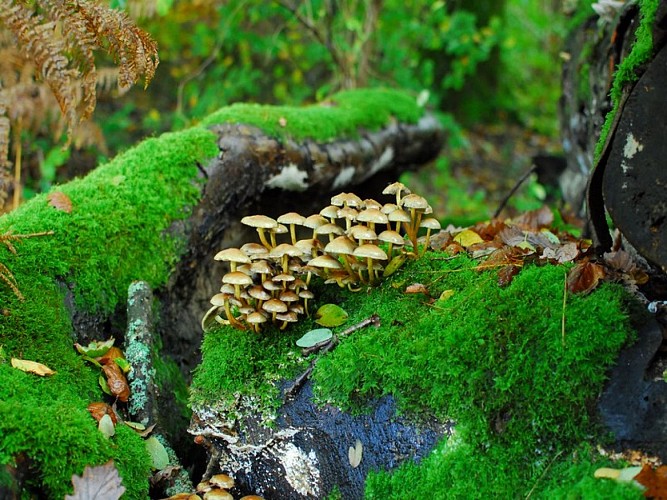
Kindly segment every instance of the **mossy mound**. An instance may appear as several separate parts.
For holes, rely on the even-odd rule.
[[[12,272],[25,299],[21,302],[6,285],[0,288],[3,313],[0,317],[0,447],[0,486],[10,481],[3,466],[15,466],[19,461],[29,464],[30,474],[24,489],[57,499],[71,491],[71,475],[82,473],[85,465],[100,465],[113,457],[127,490],[125,498],[147,498],[150,461],[140,436],[121,426],[111,440],[104,439],[86,409],[88,403],[105,399],[98,385],[99,370],[84,362],[72,348],[76,339],[70,309],[104,320],[126,305],[128,285],[135,280],[147,281],[154,289],[164,285],[186,246],[185,236],[174,223],[188,218],[201,198],[203,185],[197,163],[204,165],[218,154],[217,136],[206,128],[206,124],[222,123],[230,113],[224,108],[199,126],[144,141],[84,177],[53,189],[66,195],[72,205],[71,212],[51,206],[48,195],[40,195],[0,219],[0,232],[23,234],[53,230],[53,234],[14,242],[19,254],[5,252],[2,262]],[[288,116],[290,121],[280,128],[283,133],[331,125],[344,118],[345,123],[324,134],[339,133],[354,135],[355,128],[376,129],[394,119],[415,121],[424,113],[412,98],[399,91],[365,90],[332,97],[332,102],[340,102],[340,110],[335,105],[318,107],[317,115],[302,114],[299,108],[261,108],[268,123],[278,123],[280,117]],[[11,357],[42,362],[58,373],[45,379],[10,368],[8,362]],[[246,108],[247,119],[235,111],[236,121],[259,125]],[[158,377],[176,374],[173,366],[160,364]],[[126,325],[114,325],[122,331]]]
[[[407,463],[395,471],[377,472],[366,480],[368,498],[403,498],[406,484],[415,497],[450,498],[473,496],[494,498],[533,494],[544,495],[566,477],[574,487],[601,494],[624,489],[615,484],[589,480],[587,474],[597,466],[594,454],[572,453],[599,431],[593,419],[593,405],[605,378],[606,369],[614,362],[621,347],[633,337],[625,307],[626,296],[620,285],[606,284],[587,296],[568,294],[563,298],[567,266],[527,265],[508,287],[499,288],[495,271],[475,271],[476,262],[463,256],[452,259],[431,251],[367,293],[353,293],[331,286],[316,287],[317,306],[334,301],[349,313],[349,321],[339,329],[378,313],[382,326],[356,331],[318,362],[313,376],[316,396],[353,412],[362,411],[368,399],[393,394],[404,413],[454,419],[458,424],[454,438],[442,444],[419,465]],[[203,359],[194,381],[193,403],[233,407],[235,394],[254,391],[268,410],[276,405],[278,392],[272,382],[298,374],[309,360],[302,360],[293,342],[307,331],[318,326],[308,319],[287,331],[268,330],[259,335],[223,328],[207,333],[203,347]],[[407,294],[406,287],[417,282],[425,285],[429,293]]]

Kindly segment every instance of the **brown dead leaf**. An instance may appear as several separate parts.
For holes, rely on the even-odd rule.
[[[117,347],[113,346],[102,356],[95,359],[101,364],[106,365],[114,362],[114,360],[118,358],[125,359],[125,357],[121,349]]]
[[[605,277],[606,274],[604,269],[601,265],[593,263],[587,260],[583,260],[575,265],[570,271],[567,278],[567,282],[568,290],[572,293],[588,293],[597,287],[601,279]]]
[[[649,465],[645,464],[640,472],[633,479],[645,487],[644,496],[656,500],[667,500],[667,466],[660,466],[654,469]]]
[[[129,398],[130,392],[129,386],[126,378],[123,374],[119,366],[115,363],[110,363],[102,367],[102,369],[107,378],[107,383],[110,391],[114,395],[122,402],[127,402]]]
[[[603,255],[605,262],[608,266],[622,274],[623,279],[627,282],[635,283],[640,285],[646,283],[649,279],[647,274],[637,265],[631,254],[623,250],[616,251],[608,252]]]
[[[520,272],[521,268],[515,265],[509,265],[502,268],[498,271],[498,284],[501,288],[509,285],[512,281],[515,276]]]
[[[32,373],[39,376],[50,376],[56,373],[56,372],[43,364],[37,362],[15,358],[11,358],[11,365],[15,368],[25,372]]]
[[[563,263],[572,261],[579,256],[579,250],[575,242],[571,242],[563,245],[557,248],[555,252],[555,258],[559,263]]]
[[[416,294],[420,293],[425,295],[429,295],[429,293],[428,288],[424,285],[420,283],[414,283],[412,284],[407,286],[405,290],[406,295],[407,294]]]
[[[554,222],[554,217],[551,209],[547,206],[543,206],[542,208],[524,213],[512,221],[512,225],[518,226],[522,229],[530,231],[536,231],[542,228],[549,227]]]
[[[102,402],[93,402],[88,405],[87,409],[91,415],[95,420],[99,422],[101,418],[105,415],[109,415],[111,418],[113,423],[117,425],[117,417],[115,412],[111,406],[106,403]]]
[[[65,193],[58,191],[52,192],[47,195],[47,199],[49,200],[49,205],[60,211],[67,213],[71,213],[72,209],[72,204],[71,200]]]
[[[84,470],[83,476],[72,475],[72,481],[74,488],[74,494],[65,496],[65,500],[117,500],[122,496],[125,491],[125,487],[121,484],[121,479],[114,464],[112,460],[101,466],[93,467],[87,466]]]

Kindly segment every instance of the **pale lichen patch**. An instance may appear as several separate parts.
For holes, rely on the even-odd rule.
[[[316,455],[312,450],[307,454],[302,450],[290,442],[283,442],[280,446],[273,449],[272,451],[280,461],[285,471],[285,478],[295,491],[302,495],[312,497],[319,498],[320,491],[319,484],[320,474],[318,461]]]
[[[278,188],[290,191],[305,191],[308,187],[307,181],[308,177],[308,173],[306,171],[300,170],[296,164],[291,163],[282,168],[279,173],[272,177],[266,182],[266,186],[270,188]]]
[[[355,172],[355,168],[353,166],[349,166],[341,169],[341,170],[334,180],[332,187],[333,191],[334,190],[341,188],[348,185],[352,180],[354,176]]]
[[[636,139],[630,131],[626,137],[626,142],[624,146],[623,153],[626,158],[630,159],[634,157],[637,153],[642,151],[644,146],[638,141]]]

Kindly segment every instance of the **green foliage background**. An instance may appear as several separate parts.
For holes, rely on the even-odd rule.
[[[134,88],[125,96],[101,95],[95,116],[108,146],[63,154],[53,138],[25,136],[24,154],[33,160],[28,172],[27,195],[47,189],[51,184],[83,173],[104,158],[126,149],[144,137],[190,125],[223,106],[242,101],[269,104],[302,104],[316,101],[340,89],[356,85],[398,87],[428,98],[428,105],[439,112],[450,135],[450,147],[464,145],[465,126],[502,119],[525,125],[542,134],[557,135],[557,102],[560,90],[560,64],[558,55],[567,20],[554,1],[505,0],[500,2],[426,1],[402,2],[397,0],[324,2],[320,0],[302,2],[245,0],[186,0],[177,2],[159,1],[154,17],[137,20],[158,42],[161,62],[149,89]],[[369,6],[382,5],[374,22],[368,21]],[[312,30],[299,20],[289,7],[312,24]],[[328,42],[313,35],[316,30],[330,35]],[[128,7],[124,1],[113,0],[112,7]],[[336,5],[335,11],[327,11],[327,5]]]

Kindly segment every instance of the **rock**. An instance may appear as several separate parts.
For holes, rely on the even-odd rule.
[[[599,400],[598,407],[603,423],[613,432],[618,450],[637,449],[659,456],[663,461],[667,459],[667,394],[667,384],[662,378],[655,380],[649,373],[649,368],[663,342],[663,327],[654,319],[650,319],[638,333],[638,341],[623,350],[617,363],[611,371],[609,380]]]
[[[363,498],[364,479],[370,471],[392,469],[407,459],[419,460],[429,452],[440,438],[451,434],[452,423],[429,419],[418,425],[406,417],[396,417],[396,406],[392,397],[384,397],[368,405],[368,414],[353,416],[331,405],[317,406],[312,402],[312,386],[309,380],[293,399],[286,400],[277,413],[277,418],[272,429],[263,425],[259,410],[252,410],[252,403],[241,398],[237,406],[244,416],[237,420],[229,420],[229,413],[222,419],[209,408],[195,408],[190,433],[207,437],[211,444],[209,471],[227,471],[234,476],[236,484],[234,492],[238,494],[256,493],[267,499],[291,499],[324,498],[337,484],[343,499]],[[361,462],[350,463],[351,449],[361,449]]]

